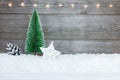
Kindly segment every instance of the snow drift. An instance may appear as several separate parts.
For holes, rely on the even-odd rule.
[[[42,56],[25,55],[26,54],[19,56],[14,56],[6,54],[0,54],[0,73],[17,73],[15,72],[22,73],[120,73],[120,55],[118,54],[110,54],[112,55],[104,54],[100,54],[102,55],[96,54],[98,55],[90,54],[85,54],[69,55],[60,55],[59,57],[55,58],[49,58],[49,59],[41,57]]]

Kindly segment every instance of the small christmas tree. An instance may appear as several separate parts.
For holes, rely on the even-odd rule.
[[[44,43],[44,37],[42,27],[40,23],[39,15],[38,14],[36,10],[34,8],[33,14],[32,12],[32,16],[30,20],[28,29],[27,34],[27,36],[25,46],[25,52],[28,54],[35,54],[42,55],[42,51],[41,51],[40,47],[44,47],[45,43],[44,45],[45,41]]]

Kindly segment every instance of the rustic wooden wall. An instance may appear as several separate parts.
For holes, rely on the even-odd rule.
[[[25,40],[26,36],[26,32],[27,30],[30,17],[33,10],[32,6],[34,2],[38,4],[37,10],[38,10],[45,35],[46,45],[47,47],[51,40],[55,40],[55,48],[60,51],[64,53],[81,53],[79,52],[101,53],[105,52],[106,53],[115,53],[115,52],[119,53],[120,51],[120,8],[119,3],[120,5],[120,0],[70,0],[59,0],[61,1],[55,0],[24,0],[26,4],[30,4],[28,6],[24,7],[24,8],[19,5],[22,0],[12,0],[13,4],[14,4],[12,8],[8,7],[6,2],[8,2],[11,0],[1,0],[0,3],[0,52],[4,52],[5,51],[6,43],[8,42],[12,42],[17,44],[24,49]],[[44,6],[48,3],[51,5],[49,9],[46,9]],[[63,3],[65,7],[57,7],[58,3]],[[98,3],[102,6],[98,9],[94,6]],[[79,5],[85,5],[83,4],[88,4],[88,8],[86,9],[82,6]],[[70,5],[73,2],[76,6],[72,9]],[[111,4],[116,5],[112,8],[109,8],[108,5]]]

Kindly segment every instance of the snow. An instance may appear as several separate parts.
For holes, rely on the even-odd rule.
[[[66,79],[73,80],[110,80],[120,80],[120,54],[85,54],[67,55],[61,55],[55,58],[51,57],[52,58],[44,58],[40,56],[29,55],[25,55],[15,56],[9,55],[4,53],[3,55],[1,52],[0,57],[0,80],[41,80],[68,80]]]

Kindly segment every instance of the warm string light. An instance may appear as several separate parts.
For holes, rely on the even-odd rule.
[[[100,4],[96,4],[96,7],[99,8],[100,6]]]
[[[25,7],[25,3],[23,2],[22,1],[20,5],[23,7]]]
[[[8,5],[10,7],[12,7],[13,6],[11,2],[9,2]]]
[[[63,6],[62,3],[59,3],[59,7],[62,7]]]
[[[46,8],[50,8],[50,4],[46,4]]]
[[[89,5],[84,5],[84,8],[87,8],[88,6]]]
[[[112,8],[113,6],[114,5],[110,4],[109,7]]]
[[[75,6],[75,4],[71,4],[71,7],[74,8]]]
[[[39,6],[37,4],[33,4],[34,8],[35,7]]]
[[[21,2],[19,5],[22,7],[28,6],[24,3],[26,2]],[[14,3],[10,2],[7,4],[9,7],[13,7],[13,4]],[[46,4],[45,6],[46,8],[50,8],[50,4]],[[96,5],[97,9],[98,8],[101,6],[98,2]],[[59,7],[63,7],[64,5],[61,3],[58,4]],[[113,4],[109,4],[108,7],[111,8],[114,6]],[[73,3],[69,5],[73,8],[75,7],[75,4],[74,5]],[[33,7],[37,7],[38,6],[35,2],[33,5]],[[87,4],[82,6],[85,8],[88,8],[88,5]],[[117,6],[118,6],[120,5],[115,5]]]

